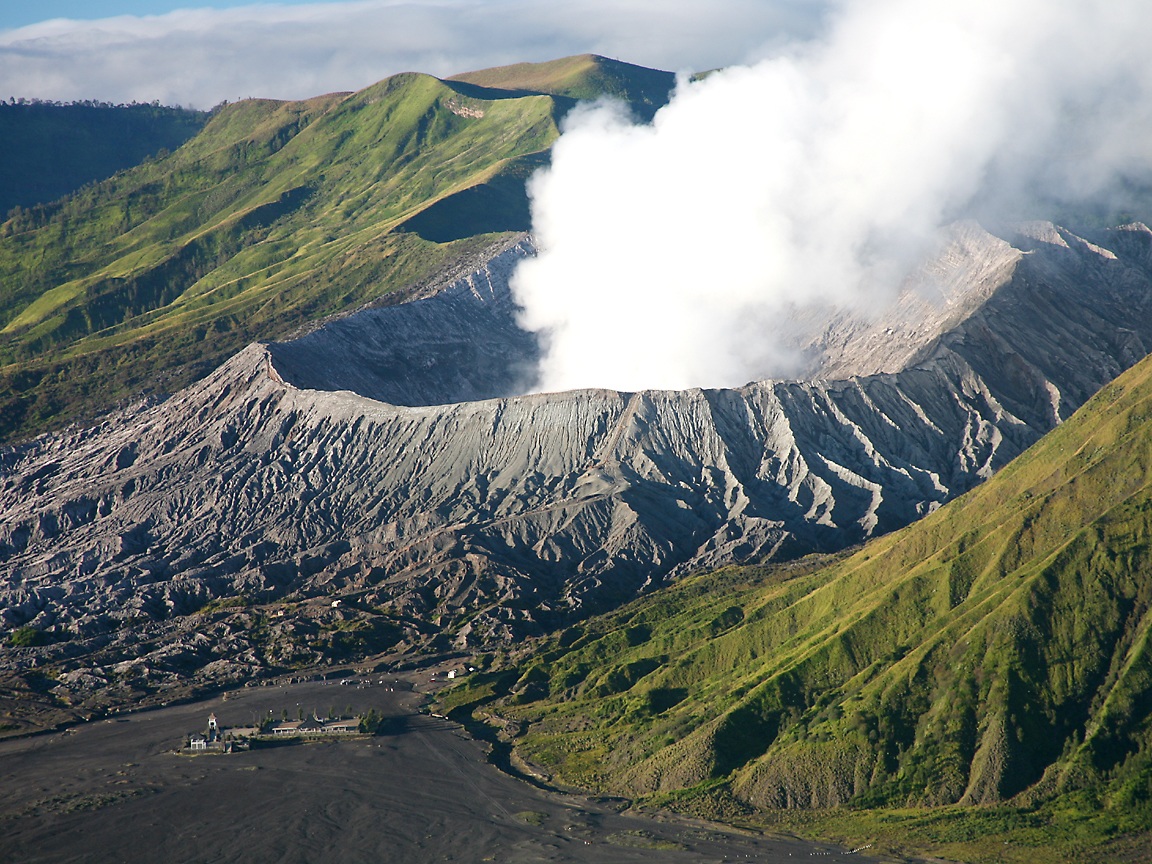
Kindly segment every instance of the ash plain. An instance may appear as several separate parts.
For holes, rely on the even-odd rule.
[[[455,723],[420,711],[427,697],[405,681],[389,686],[373,675],[371,686],[342,685],[332,681],[249,687],[194,702],[105,717],[54,732],[0,741],[0,860],[19,862],[276,862],[308,864],[363,862],[649,862],[794,861],[817,854],[823,860],[860,860],[844,849],[730,830],[671,817],[622,812],[622,803],[542,788],[500,771],[487,760],[484,747]],[[220,755],[178,755],[184,736],[203,729],[211,712],[223,726],[245,726],[267,713],[348,711],[361,713],[373,708],[386,718],[377,736],[293,744]]]

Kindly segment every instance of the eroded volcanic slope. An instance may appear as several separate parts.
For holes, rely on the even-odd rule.
[[[412,636],[477,646],[616,605],[671,576],[695,568],[840,548],[908,523],[970,488],[1029,446],[1152,346],[1152,231],[1139,223],[1111,232],[1094,245],[1048,223],[1016,226],[995,236],[967,222],[953,227],[948,244],[908,282],[894,310],[875,320],[813,316],[797,319],[798,342],[810,358],[808,380],[755,382],[739,389],[627,392],[599,390],[523,395],[537,348],[517,326],[507,282],[517,259],[532,252],[527,237],[495,247],[483,263],[408,304],[369,309],[331,323],[294,342],[250,345],[208,377],[160,404],[138,408],[95,427],[47,436],[0,453],[0,599],[5,629],[35,628],[57,644],[4,650],[8,670],[40,662],[98,685],[113,665],[147,683],[192,674],[242,676],[281,662],[258,644],[269,602],[340,597]]]

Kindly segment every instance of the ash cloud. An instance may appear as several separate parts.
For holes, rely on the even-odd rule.
[[[1108,208],[1131,202],[1134,187],[1152,175],[1147,133],[1152,127],[1152,19],[1138,0],[1049,2],[981,0],[959,4],[927,4],[913,0],[851,0],[842,4],[818,37],[779,46],[755,63],[726,69],[697,81],[681,80],[671,103],[648,125],[634,124],[619,105],[600,103],[571,114],[548,169],[535,176],[529,186],[539,257],[522,264],[513,281],[524,326],[539,333],[546,347],[538,390],[607,387],[624,390],[740,385],[754,379],[787,375],[795,369],[782,332],[789,307],[826,303],[866,311],[882,308],[906,272],[931,249],[940,227],[960,217],[1038,218],[1069,208]]]

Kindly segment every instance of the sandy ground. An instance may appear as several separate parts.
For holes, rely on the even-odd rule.
[[[861,860],[843,851],[616,813],[609,804],[545,791],[502,773],[487,762],[482,748],[453,723],[415,712],[421,695],[377,685],[365,688],[317,683],[251,688],[201,702],[90,722],[64,732],[0,742],[0,862],[294,862],[348,864],[359,862],[711,862],[732,861]],[[299,744],[225,755],[180,756],[174,752],[185,734],[205,728],[209,711],[225,726],[247,725],[269,711],[297,716],[298,706],[308,712],[376,709],[390,718],[381,734],[371,738]]]

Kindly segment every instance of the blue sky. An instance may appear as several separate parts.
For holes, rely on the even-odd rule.
[[[201,108],[249,97],[299,99],[330,92],[360,89],[399,71],[416,71],[441,76],[523,61],[542,61],[582,53],[595,53],[669,71],[695,71],[759,60],[775,46],[812,35],[832,0],[269,0],[254,5],[225,0],[0,0],[0,98],[159,102]]]

